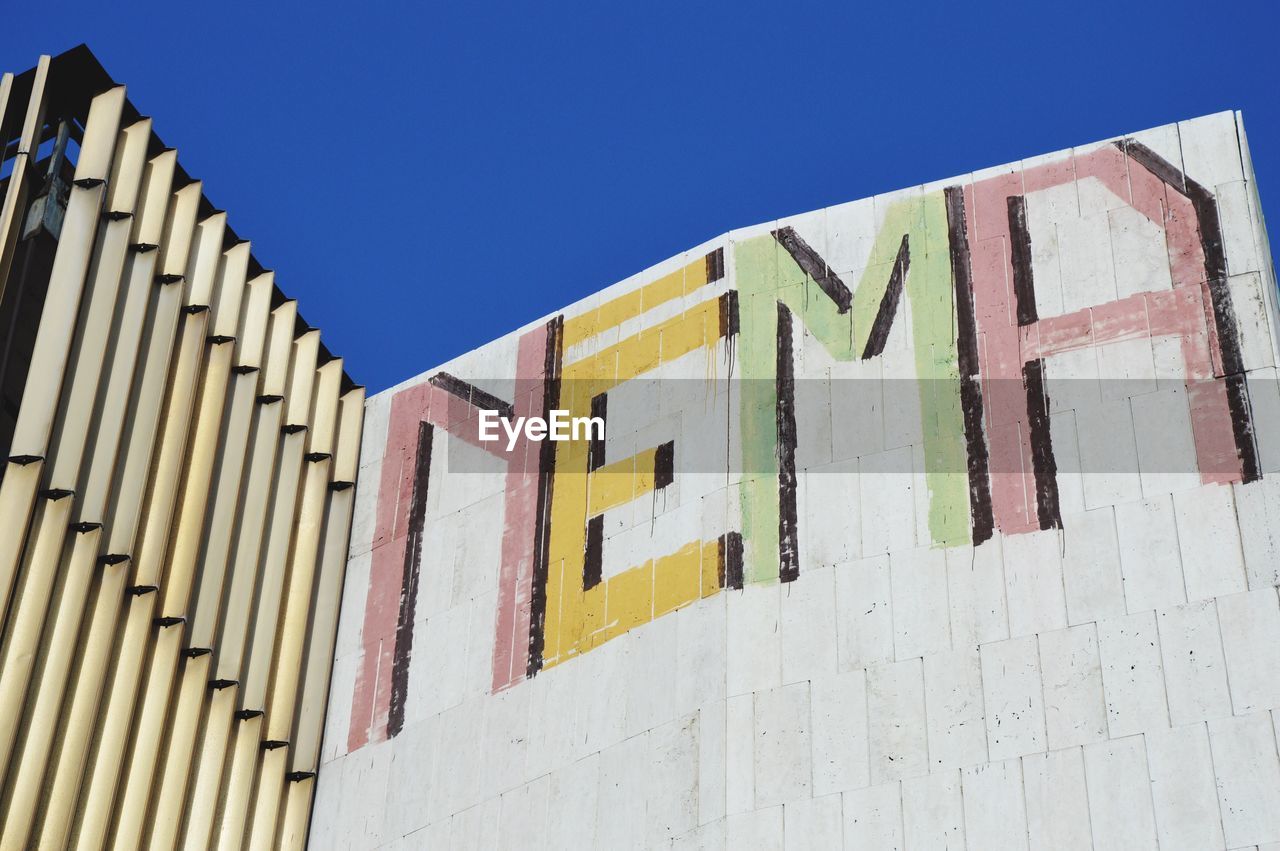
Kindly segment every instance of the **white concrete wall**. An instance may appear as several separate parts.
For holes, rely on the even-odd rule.
[[[1275,281],[1239,117],[1226,112],[1134,136],[1213,193],[1221,224],[1262,475],[1251,483],[1215,483],[1166,460],[1191,452],[1185,399],[1154,379],[1180,376],[1179,339],[1138,337],[1049,359],[1050,376],[1078,376],[1102,395],[1125,388],[1107,407],[1053,398],[1051,418],[1063,528],[995,536],[976,548],[938,545],[931,537],[925,476],[875,473],[866,451],[866,412],[836,411],[827,423],[799,423],[800,576],[794,583],[760,582],[712,594],[494,694],[490,678],[499,590],[504,475],[432,471],[404,726],[394,737],[349,750],[353,690],[362,659],[379,486],[393,389],[369,400],[358,499],[311,841],[314,848],[614,848],[1280,849],[1280,446]],[[1160,230],[1090,178],[1026,195],[1040,319],[1137,293],[1169,291],[1171,260]],[[671,500],[627,514],[607,540],[644,555],[665,553],[700,529],[712,539],[738,523],[735,477],[681,488],[679,467]],[[728,247],[775,227],[792,225],[852,288],[889,199],[876,198],[732,234],[710,245]],[[879,361],[839,364],[798,333],[797,377],[848,375],[872,362],[884,374],[911,374],[911,325],[900,318]],[[872,454],[922,452],[917,417],[884,411]],[[514,361],[515,334],[444,367],[455,375],[498,375]],[[570,317],[689,261],[678,258],[564,312]],[[918,193],[1032,167],[1029,162],[912,190]],[[1093,454],[1110,456],[1121,473],[1075,473]],[[631,428],[662,419],[662,404],[632,414]],[[1033,163],[1070,161],[1070,150]]]

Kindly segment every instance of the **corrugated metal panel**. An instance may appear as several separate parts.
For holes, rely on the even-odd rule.
[[[0,847],[299,847],[305,840],[351,510],[363,397],[275,283],[193,180],[85,49],[79,48],[21,75],[0,77],[0,147],[15,156],[0,212],[0,298],[27,209],[36,151],[54,130],[83,127],[28,374],[0,489],[0,605],[4,617],[0,664]]]

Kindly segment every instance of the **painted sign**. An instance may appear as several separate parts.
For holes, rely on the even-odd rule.
[[[499,398],[470,382],[443,372],[394,396],[377,494],[375,540],[347,749],[395,736],[403,728],[419,582],[432,563],[423,536],[437,433],[472,445],[505,464],[504,510],[491,689],[504,690],[694,601],[751,583],[802,581],[803,512],[798,510],[797,364],[804,340],[837,362],[876,361],[896,332],[910,339],[921,434],[928,537],[938,547],[981,543],[991,538],[1062,527],[1062,514],[1046,377],[1047,358],[1124,341],[1171,338],[1179,344],[1198,475],[1203,483],[1248,482],[1261,477],[1216,203],[1212,194],[1138,141],[1123,140],[1028,168],[900,197],[882,212],[866,267],[854,274],[834,269],[794,226],[781,226],[712,250],[664,276],[574,315],[558,315],[521,335],[510,371],[516,377],[511,398]],[[678,441],[657,440],[621,457],[606,457],[604,438],[562,442],[532,440],[524,430],[496,442],[479,439],[482,412],[533,420],[557,411],[624,429],[610,409],[611,394],[699,351],[737,380],[728,450],[740,474],[732,483],[736,504],[719,527],[663,544],[663,554],[606,572],[608,512],[662,492],[677,481]],[[1041,316],[1028,198],[1085,180],[1100,188],[1112,207],[1131,211],[1157,231],[1167,251],[1169,284]]]

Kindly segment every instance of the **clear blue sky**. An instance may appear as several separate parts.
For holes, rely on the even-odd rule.
[[[38,57],[86,41],[168,143],[269,268],[357,379],[376,392],[728,229],[1222,109],[1243,108],[1262,194],[1274,222],[1280,206],[1280,13],[1275,2],[859,2],[426,3],[115,3],[8,3],[0,30],[0,68],[22,71]]]

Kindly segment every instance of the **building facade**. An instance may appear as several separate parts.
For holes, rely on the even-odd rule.
[[[1240,848],[1280,843],[1280,765],[1275,744],[1280,691],[1280,459],[1276,285],[1240,117],[1225,112],[728,233],[370,400],[311,842],[316,847],[1039,849]],[[605,420],[603,441],[480,441],[481,410],[519,418],[558,409]]]
[[[0,82],[0,305],[3,477],[0,481],[0,848],[499,848],[1234,849],[1280,847],[1280,334],[1276,281],[1240,116],[1225,112],[730,232],[367,400],[356,383],[118,85],[83,46]],[[602,424],[563,441],[485,423],[532,423],[559,415]]]
[[[5,617],[0,662],[0,848],[303,847],[311,803],[350,523],[364,396],[310,327],[192,176],[83,46],[0,82],[0,139],[6,146],[0,230],[4,472],[0,487],[0,599]]]

